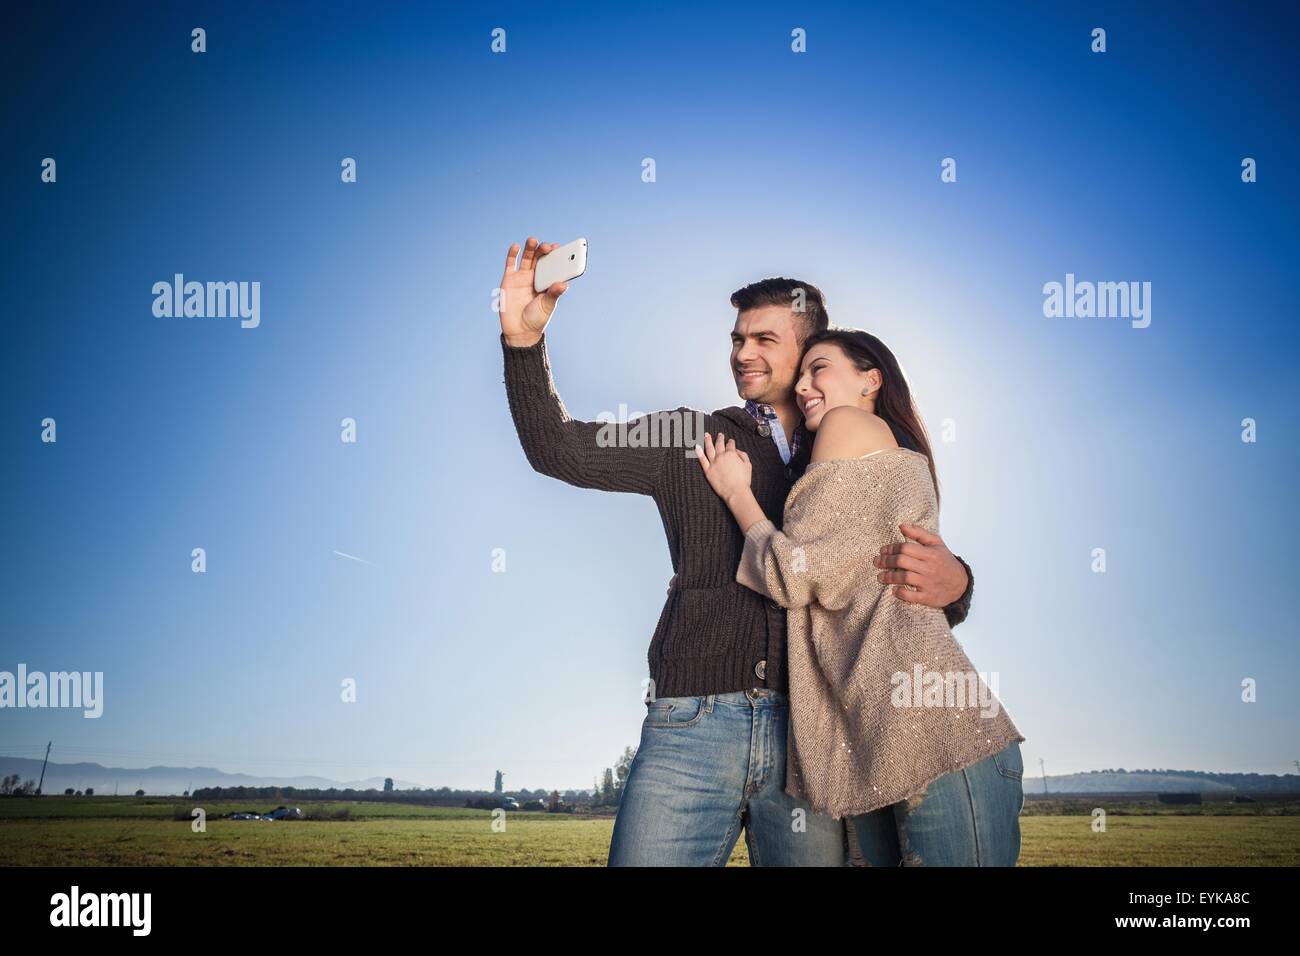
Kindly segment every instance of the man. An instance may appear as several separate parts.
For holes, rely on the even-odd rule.
[[[658,442],[610,441],[610,424],[572,420],[554,388],[543,332],[567,283],[556,283],[540,294],[533,291],[534,262],[557,245],[529,238],[522,249],[511,245],[501,286],[500,321],[508,401],[525,455],[533,469],[580,487],[645,494],[654,498],[663,520],[675,575],[647,654],[652,685],[640,744],[625,785],[609,853],[609,865],[725,865],[743,826],[753,865],[846,865],[847,851],[843,823],[814,813],[784,792],[788,711],[785,659],[785,610],[735,581],[744,536],[682,443],[670,448]],[[810,460],[811,443],[792,396],[803,340],[829,324],[821,294],[814,286],[788,279],[768,279],[743,288],[731,297],[738,314],[732,332],[731,368],[744,408],[728,407],[707,415],[685,407],[646,416],[649,434],[672,434],[689,415],[702,420],[702,430],[732,439],[751,457],[754,493],[768,518],[781,527],[785,497]],[[916,589],[895,589],[896,598],[943,608],[952,625],[966,618],[971,588],[969,568],[949,552],[939,537],[904,525],[912,540],[877,558],[884,582]]]

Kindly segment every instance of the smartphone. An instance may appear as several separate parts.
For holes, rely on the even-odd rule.
[[[582,237],[553,250],[539,259],[535,265],[534,287],[536,292],[542,292],[555,282],[566,282],[584,274],[587,260],[587,240]]]

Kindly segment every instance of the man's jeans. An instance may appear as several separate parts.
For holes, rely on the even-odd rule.
[[[725,866],[743,825],[752,866],[845,866],[848,861],[844,821],[817,814],[784,792],[788,717],[788,703],[784,694],[767,688],[711,695],[659,698],[649,703],[637,753],[631,765],[616,820],[608,860],[610,866]]]
[[[660,698],[649,704],[639,747],[624,788],[609,854],[609,865],[723,866],[729,858],[743,824],[752,865],[841,866],[849,864],[844,822],[852,826],[853,862],[874,866],[1014,866],[1019,854],[1023,764],[1019,743],[1012,743],[1000,753],[931,782],[922,795],[840,822],[814,812],[784,792],[788,704],[780,692],[757,689],[718,695]]]
[[[863,861],[870,866],[1015,866],[1021,843],[1019,817],[1023,804],[1023,763],[1019,744],[1014,742],[999,753],[963,769],[946,774],[931,783],[922,794],[872,812],[848,819]]]

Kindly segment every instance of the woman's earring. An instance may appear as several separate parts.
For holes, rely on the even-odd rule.
[[[869,387],[863,389],[861,394],[864,396],[869,396],[871,391]]]

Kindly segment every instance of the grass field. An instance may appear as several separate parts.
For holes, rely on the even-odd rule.
[[[220,815],[249,808],[249,802],[206,804],[206,832],[193,833],[188,815],[192,805],[172,798],[96,797],[57,797],[0,800],[0,861],[7,865],[221,865],[604,866],[613,824],[612,817],[513,812],[506,814],[504,832],[494,832],[489,811],[361,802],[297,803],[306,814],[346,814],[346,818],[290,821],[229,821]],[[1300,866],[1300,815],[1273,807],[1220,813],[1162,807],[1144,813],[1117,806],[1109,808],[1106,833],[1093,833],[1089,812],[1072,812],[1068,801],[1038,808],[1029,802],[1022,820],[1021,866]],[[743,834],[728,865],[749,865]]]

